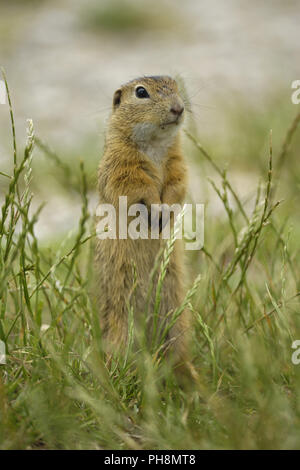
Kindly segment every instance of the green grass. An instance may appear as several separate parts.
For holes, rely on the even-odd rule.
[[[292,341],[300,338],[299,287],[299,223],[295,217],[294,226],[289,226],[289,203],[278,204],[274,187],[280,160],[286,166],[287,159],[296,161],[297,151],[293,146],[299,119],[285,124],[292,129],[289,145],[274,151],[270,140],[261,171],[262,181],[251,211],[230,183],[230,171],[224,172],[221,164],[193,136],[189,136],[195,158],[212,175],[211,183],[224,207],[224,217],[218,217],[206,224],[206,242],[203,251],[188,253],[187,262],[191,275],[196,281],[187,293],[186,302],[193,313],[193,362],[199,376],[195,383],[179,386],[165,359],[145,346],[137,352],[129,346],[123,358],[106,369],[101,344],[101,333],[94,294],[93,263],[94,236],[92,215],[88,211],[87,195],[90,183],[82,163],[75,169],[35,138],[32,122],[28,121],[28,137],[23,155],[17,150],[12,113],[14,170],[8,175],[6,168],[1,169],[1,188],[5,188],[0,225],[0,338],[6,345],[7,365],[0,365],[0,449],[201,449],[228,448],[241,449],[300,448],[300,367],[291,363]],[[32,160],[37,146],[53,161],[62,187],[68,181],[71,189],[82,198],[82,211],[76,233],[51,247],[42,246],[35,234],[35,225],[40,214],[31,210]],[[162,283],[172,246],[170,242],[158,267]],[[299,198],[299,189],[290,184],[279,190],[293,195],[294,207]],[[160,283],[156,288],[159,302]],[[130,322],[132,333],[135,326]]]
[[[176,28],[182,27],[182,18],[180,21],[173,12],[165,5],[160,2],[152,2],[150,6],[145,4],[140,4],[131,0],[111,0],[102,2],[92,1],[82,9],[81,14],[82,24],[92,31],[97,32],[122,33],[142,33],[146,31],[154,31],[158,30],[161,32]]]

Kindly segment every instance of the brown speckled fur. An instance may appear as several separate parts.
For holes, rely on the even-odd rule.
[[[98,173],[100,203],[110,203],[114,205],[117,213],[119,196],[127,196],[129,205],[143,201],[148,208],[154,203],[183,204],[186,191],[186,168],[180,146],[179,127],[176,123],[164,126],[173,115],[170,111],[171,106],[178,104],[183,105],[176,82],[169,77],[143,77],[129,82],[115,92],[113,109],[108,126],[104,154],[100,164]],[[135,319],[145,310],[150,275],[155,259],[162,244],[163,240],[133,240],[129,238],[125,240],[98,240],[96,260],[99,276],[99,302],[102,325],[108,350],[114,351],[124,347],[127,341],[128,321],[128,312],[127,303],[133,284],[133,263],[136,268],[137,284],[134,296]],[[184,298],[183,279],[184,281],[182,244],[181,240],[176,240],[163,286],[160,315],[164,316],[178,307]],[[164,134],[170,137],[166,150],[157,163],[140,148],[145,144],[143,140],[139,141],[134,135],[135,126],[143,125],[149,122],[164,140]],[[177,363],[185,362],[187,347],[187,332],[189,324],[187,311],[183,313],[169,335],[173,342],[170,355]],[[148,100],[136,98],[135,90],[138,85],[146,88],[150,96]],[[151,147],[153,141],[159,149],[160,142],[154,132],[148,143]],[[151,300],[149,313],[154,303],[154,295]]]

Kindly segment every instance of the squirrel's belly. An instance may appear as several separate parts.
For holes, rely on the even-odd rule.
[[[109,316],[113,311],[115,315],[128,316],[128,300],[133,307],[136,315],[145,311],[148,303],[149,311],[154,307],[155,296],[160,269],[161,260],[157,261],[157,257],[162,247],[162,240],[111,240],[107,239],[98,241],[97,250],[97,264],[99,272],[99,299],[102,306],[101,310],[104,314]],[[164,286],[162,291],[161,310],[169,309],[170,300],[163,299],[166,296],[176,302],[178,285],[177,278],[180,270],[176,260],[176,253],[172,253],[170,261],[164,281]]]
[[[135,290],[141,300],[146,299],[150,284],[154,284],[153,289],[155,293],[156,285],[160,270],[161,261],[158,256],[163,246],[163,242],[161,239],[155,240],[128,240],[107,240],[99,240],[97,246],[97,264],[99,271],[100,282],[102,295],[106,296],[115,295],[120,298],[121,294],[124,298],[128,297],[130,291]],[[167,274],[164,282],[168,283],[168,278],[173,277],[173,286],[171,294],[175,291],[176,284],[182,276],[181,269],[177,253],[179,240],[177,240],[167,268]]]
[[[103,240],[98,240],[97,247],[97,264],[100,276],[105,275],[107,282],[114,284],[120,283],[126,276],[127,281],[132,280],[133,284],[136,278],[139,283],[149,282],[150,274],[154,267],[156,258],[161,248],[161,240],[134,240],[107,239]]]

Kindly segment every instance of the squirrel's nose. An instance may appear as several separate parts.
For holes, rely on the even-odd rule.
[[[174,114],[178,116],[179,116],[183,113],[184,109],[184,108],[185,107],[180,104],[175,104],[171,107],[170,111]]]

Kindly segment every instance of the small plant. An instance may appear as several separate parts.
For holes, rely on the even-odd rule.
[[[122,32],[122,33],[139,32],[169,29],[177,23],[175,17],[160,3],[151,3],[151,8],[145,4],[142,4],[128,0],[122,1],[116,0],[101,2],[93,2],[84,9],[81,16],[84,24],[92,30],[97,31],[103,31],[115,33]]]

